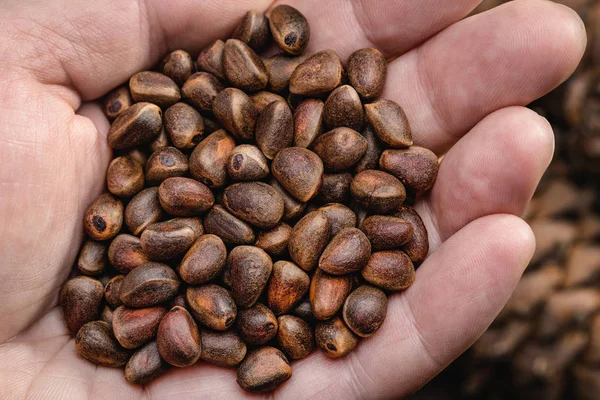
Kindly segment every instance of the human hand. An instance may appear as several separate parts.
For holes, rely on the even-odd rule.
[[[289,0],[310,21],[312,32],[308,52],[333,47],[344,61],[353,50],[363,47],[379,47],[390,60],[384,97],[402,104],[412,125],[415,142],[444,155],[435,188],[416,206],[430,233],[431,255],[418,269],[416,282],[408,291],[391,296],[387,319],[375,337],[362,341],[357,350],[340,360],[330,360],[319,352],[293,365],[294,377],[273,394],[283,398],[394,398],[412,393],[435,375],[477,339],[505,304],[532,254],[535,242],[530,230],[520,217],[553,153],[553,136],[549,123],[523,106],[554,88],[571,74],[585,50],[585,31],[577,15],[565,8],[543,0],[516,1],[463,21],[479,1],[405,0],[392,2]],[[33,397],[70,398],[231,398],[247,396],[235,383],[235,371],[200,363],[190,368],[173,370],[144,388],[126,383],[120,370],[96,366],[77,356],[57,304],[57,295],[72,266],[83,235],[81,216],[87,206],[103,189],[105,173],[111,154],[106,142],[108,123],[97,104],[91,102],[138,71],[149,67],[169,50],[183,48],[194,54],[215,39],[229,35],[247,8],[268,9],[271,1],[187,0],[164,2],[155,0],[86,2],[71,0],[26,3],[10,0],[2,4],[0,54],[3,71],[0,80],[0,278],[0,393],[2,399]]]

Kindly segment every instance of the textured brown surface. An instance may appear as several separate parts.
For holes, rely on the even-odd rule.
[[[175,306],[168,312],[162,320],[159,326],[157,336],[157,346],[161,358],[170,364],[179,367],[183,367],[193,365],[199,359],[201,352],[201,344],[200,335],[197,325],[187,310],[179,306]]]
[[[183,50],[175,50],[168,55],[162,62],[162,72],[174,81],[178,86],[182,86],[192,73],[195,68],[194,63],[190,54]]]
[[[271,40],[271,36],[268,18],[261,12],[257,10],[249,10],[244,16],[236,28],[232,36],[232,38],[242,41],[255,51],[260,52],[268,46]]]
[[[385,82],[387,71],[386,61],[383,55],[379,50],[372,48],[364,48],[353,52],[349,57],[347,63],[347,70],[349,82],[356,90],[360,96],[366,100],[370,100],[376,98],[381,92]]]
[[[292,374],[292,370],[288,360],[280,350],[266,346],[253,351],[249,354],[239,367],[237,375],[237,381],[240,386],[245,389],[252,392],[259,392],[268,391],[273,389],[289,379]]]
[[[279,46],[283,50],[288,54],[295,55],[302,53],[307,46],[310,39],[310,27],[307,20],[299,11],[292,7],[287,5],[282,4],[275,7],[271,10],[269,22],[273,39]]]
[[[157,105],[162,108],[166,108],[176,103],[182,97],[178,86],[172,79],[165,75],[157,72],[149,71],[143,71],[131,76],[129,83],[129,87],[132,98],[137,102],[149,102]]]
[[[282,186],[300,202],[306,202],[313,198],[319,190],[322,183],[324,170],[322,161],[316,154],[309,150],[299,147],[288,147],[279,151],[273,160],[272,165],[272,174]]]

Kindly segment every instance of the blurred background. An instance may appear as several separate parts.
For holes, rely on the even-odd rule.
[[[553,162],[543,179],[525,217],[535,232],[537,243],[535,254],[512,298],[493,324],[477,343],[443,373],[414,395],[414,399],[444,400],[449,399],[542,399],[546,400],[563,399],[600,400],[600,0],[554,0],[575,9],[585,22],[588,33],[587,53],[575,74],[560,87],[529,106],[552,122],[556,139],[556,150]],[[474,13],[485,11],[510,0],[484,0]]]

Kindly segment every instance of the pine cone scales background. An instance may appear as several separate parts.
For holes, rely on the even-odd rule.
[[[600,400],[600,0],[561,0],[557,1],[576,10],[585,22],[588,33],[588,46],[584,59],[573,76],[556,90],[532,104],[531,108],[543,115],[552,123],[556,138],[556,150],[554,159],[525,215],[536,236],[537,246],[534,256],[509,302],[486,333],[460,358],[436,379],[414,396],[418,399],[541,399],[548,400],[569,399]],[[486,11],[508,0],[484,0],[473,14]]]

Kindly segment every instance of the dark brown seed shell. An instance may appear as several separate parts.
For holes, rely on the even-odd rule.
[[[106,117],[110,120],[112,120],[119,116],[119,115],[133,104],[133,100],[129,92],[129,89],[127,85],[122,86],[118,87],[107,94],[104,101],[103,110]]]
[[[166,304],[168,304],[167,309],[170,309],[176,306],[179,306],[183,308],[187,308],[186,299],[184,294],[180,294],[175,297],[169,302]]]
[[[307,214],[297,222],[292,231],[288,244],[288,250],[293,261],[304,270],[309,271],[313,270],[316,266],[318,261],[330,238],[330,225],[325,214],[320,211],[314,211]]]
[[[200,217],[190,217],[186,218],[175,218],[169,221],[174,224],[179,224],[190,227],[194,233],[194,241],[204,234],[204,230],[202,220]]]
[[[363,124],[363,106],[356,90],[348,85],[344,85],[337,88],[329,95],[325,104],[323,114],[326,125],[331,129],[339,127],[347,127],[359,131]]]
[[[307,97],[305,96],[298,95],[291,93],[288,92],[286,98],[287,101],[292,111],[294,111],[300,103],[307,99]]]
[[[300,55],[306,48],[310,39],[310,27],[308,21],[300,11],[288,5],[280,4],[271,10],[269,22],[273,39],[280,48],[287,53],[293,55]]]
[[[137,102],[150,102],[162,108],[166,108],[176,103],[181,97],[179,88],[173,80],[167,76],[161,73],[149,71],[142,71],[132,76],[129,81],[129,88],[133,99]]]
[[[351,209],[344,205],[339,203],[331,203],[317,209],[324,213],[328,220],[330,225],[330,234],[332,238],[339,233],[342,229],[347,228],[356,227],[357,221],[356,214]]]
[[[255,345],[263,345],[275,337],[277,333],[278,327],[277,318],[271,310],[262,304],[259,303],[250,308],[240,310],[238,314],[238,319],[236,325],[238,332],[243,340],[248,344]]]
[[[338,55],[332,50],[326,50],[315,53],[299,65],[297,67],[292,74],[289,84],[290,93],[306,96],[312,96],[329,92],[341,85],[342,81],[343,67]]]
[[[344,173],[324,174],[321,187],[314,201],[324,204],[331,203],[343,203],[348,201],[350,197],[350,187],[353,176],[349,173]]]
[[[356,335],[363,337],[369,337],[382,325],[387,313],[387,298],[384,292],[377,288],[366,285],[362,285],[349,294],[343,306],[343,317],[346,324]]]
[[[215,235],[209,234],[200,237],[193,245],[186,254],[181,262],[178,272],[182,280],[190,284],[200,284],[205,283],[217,277],[221,272],[226,262],[227,254],[227,250],[221,238]]]
[[[246,345],[235,332],[231,331],[223,332],[215,332],[204,329],[201,333],[202,351],[201,360],[223,367],[232,367],[240,363],[246,355],[247,350]]]
[[[286,102],[276,101],[266,106],[260,113],[256,122],[255,137],[256,143],[263,153],[268,159],[273,159],[277,153],[291,145],[293,141],[294,130],[293,123],[293,116],[291,110]]]
[[[321,187],[324,169],[322,161],[316,154],[309,150],[298,147],[291,147],[280,150],[273,160],[272,167],[272,174],[283,187],[298,200],[302,202],[307,202],[315,196]]]
[[[162,62],[162,72],[174,81],[178,86],[182,86],[192,73],[194,69],[194,62],[190,54],[183,50],[175,50],[168,55]]]
[[[268,19],[260,10],[249,10],[244,16],[242,20],[236,28],[232,36],[233,39],[237,39],[245,43],[256,52],[258,53],[264,50],[269,44],[271,40],[271,36]]]
[[[391,216],[375,215],[366,218],[359,228],[367,235],[372,246],[376,250],[387,250],[396,249],[403,245],[411,239],[413,235],[413,227],[411,223],[403,219]]]
[[[120,272],[126,274],[138,266],[151,261],[143,250],[139,238],[135,236],[127,234],[118,234],[112,241],[108,249],[108,258],[112,266]]]
[[[243,389],[252,392],[263,392],[270,391],[279,386],[290,378],[292,374],[292,370],[286,357],[281,351],[273,347],[265,346],[250,353],[241,364],[237,373],[237,382]]]
[[[295,198],[288,192],[284,189],[278,181],[272,178],[269,184],[280,193],[284,201],[284,211],[283,220],[289,221],[298,217],[303,213],[306,207],[306,203],[302,203]]]
[[[221,275],[221,281],[224,286],[230,289],[231,287],[230,271],[229,268],[228,264],[226,264]]]
[[[249,223],[262,229],[269,229],[275,227],[282,218],[284,210],[284,204],[283,199],[279,192],[272,187],[262,182],[243,182],[234,184],[226,188],[223,195],[223,201],[225,206],[231,213]]]
[[[168,265],[152,262],[137,267],[128,274],[123,281],[120,288],[120,297],[123,304],[130,307],[141,308],[153,306],[164,302],[170,299],[176,295],[180,284],[179,280],[175,272]]]
[[[158,185],[167,178],[186,175],[189,167],[187,158],[181,151],[174,147],[166,147],[153,152],[147,161],[145,169],[147,183],[153,185]]]
[[[254,104],[259,115],[265,107],[271,103],[277,101],[287,104],[287,102],[284,98],[277,94],[266,91],[262,91],[249,95],[250,98]]]
[[[186,300],[188,305],[197,321],[203,325],[211,329],[221,331],[227,330],[234,323],[237,313],[237,308],[233,298],[229,291],[222,287],[214,284],[208,284],[203,286],[193,287],[188,287],[186,291]]]
[[[104,285],[105,285],[109,282],[111,278],[108,274],[109,273],[104,273],[104,274],[96,278],[97,279]]]
[[[332,320],[321,322],[316,326],[315,335],[316,343],[327,356],[331,358],[337,358],[342,357],[354,350],[358,343],[358,339],[348,328],[344,323],[341,318],[337,317]]]
[[[421,195],[432,187],[437,176],[439,165],[437,156],[431,151],[425,148],[416,146],[412,146],[402,150],[387,150],[382,153],[380,160],[380,165],[383,170],[389,172],[401,181],[407,189],[416,195]]]
[[[220,92],[224,90],[224,86],[222,84],[215,76],[207,72],[197,72],[190,76],[183,85],[182,92],[184,99],[191,104],[197,109],[201,111],[212,111],[212,102]]]
[[[108,249],[105,243],[93,241],[88,239],[84,243],[80,251],[77,263],[78,270],[84,275],[95,276],[102,274],[108,264]]]
[[[121,112],[112,124],[107,135],[108,145],[114,149],[124,149],[148,143],[152,141],[160,132],[162,128],[162,111],[157,105],[145,102],[141,102],[133,105]]]
[[[315,319],[311,309],[310,301],[308,298],[304,298],[292,309],[292,313],[310,323],[314,323]]]
[[[132,158],[142,165],[145,165],[148,159],[148,157],[147,153],[139,148],[132,148],[134,149],[130,149],[124,154]],[[162,127],[161,129],[161,133],[163,131]]]
[[[348,275],[342,276],[334,276],[326,273],[318,268],[312,278],[309,294],[310,302],[312,313],[316,319],[325,320],[332,317],[340,310],[352,288],[353,281],[352,276]]]
[[[319,268],[325,272],[334,275],[342,275],[358,271],[366,265],[369,259],[371,252],[371,245],[367,237],[361,230],[352,227],[343,229],[332,239],[323,252],[319,261]]]
[[[356,90],[361,97],[367,101],[378,97],[382,90],[385,82],[387,71],[386,61],[384,56],[379,50],[372,48],[363,48],[352,53],[348,59],[347,66],[347,71],[349,82]]]
[[[349,128],[341,127],[332,130],[319,136],[315,141],[313,145],[312,150],[322,159],[325,169],[329,171],[342,171],[351,167],[357,163],[364,155],[367,149],[367,143],[365,138],[357,132]]]
[[[404,219],[413,225],[413,236],[407,243],[403,245],[402,249],[410,258],[415,264],[421,263],[426,257],[429,251],[429,247],[428,234],[425,226],[420,216],[413,208],[406,206],[402,206],[398,212],[394,216]]]
[[[415,270],[412,262],[408,256],[402,251],[380,251],[372,254],[367,266],[361,271],[362,277],[368,282],[387,291],[397,291],[406,289],[411,286],[415,279]]]
[[[290,235],[291,235],[292,228],[287,224],[282,222],[270,230],[266,231],[261,231],[258,235],[255,246],[261,248],[271,255],[280,256],[286,252]]]
[[[92,278],[83,276],[79,276],[69,280],[63,286],[60,292],[60,303],[68,328],[72,335],[75,335],[83,325],[91,321],[98,319],[101,309],[102,301],[104,294],[104,288],[101,282]]]
[[[220,205],[214,205],[206,214],[204,217],[204,226],[207,233],[219,236],[225,243],[234,245],[251,244],[255,242],[255,235],[251,226],[245,222],[230,213]]]
[[[413,142],[411,130],[408,120],[404,111],[398,104],[390,100],[382,99],[365,105],[365,113],[369,122],[379,139],[393,148],[403,148],[411,146]]]
[[[108,167],[106,177],[108,190],[113,194],[119,197],[131,197],[144,188],[144,172],[141,164],[129,156],[121,156],[112,160]]]
[[[78,354],[90,361],[96,364],[111,367],[119,367],[125,365],[129,358],[131,353],[120,345],[114,337],[110,325],[104,321],[92,321],[84,325],[77,333],[75,341],[75,348]]]
[[[299,147],[309,148],[316,139],[323,131],[323,121],[324,105],[323,101],[316,99],[306,99],[297,106],[294,111],[294,146]]]
[[[181,256],[186,253],[193,244],[197,237],[196,232],[186,222],[179,219],[174,219],[157,223],[148,226],[141,235],[140,242],[142,248],[144,252],[150,259],[159,261],[164,260],[169,260]]]
[[[164,128],[165,127],[162,128],[158,136],[149,144],[149,148],[151,152],[155,152],[159,150],[167,147],[171,145],[170,144],[169,138]]]
[[[107,305],[105,305],[102,311],[100,316],[100,320],[105,322],[108,323],[111,328],[112,328],[113,313],[113,310]]]
[[[292,74],[296,67],[306,59],[310,55],[305,53],[295,57],[292,57],[284,53],[279,53],[263,61],[268,73],[269,79],[267,89],[274,92],[280,92],[287,88]]]
[[[371,127],[367,126],[363,132],[363,136],[367,142],[367,149],[364,155],[355,166],[355,173],[361,172],[365,170],[373,169],[377,169],[382,151],[382,145],[377,136],[373,131]]]
[[[255,105],[249,97],[239,89],[233,88],[227,88],[219,93],[212,102],[212,110],[214,115],[225,128],[229,132],[239,139],[246,140],[253,139],[255,126],[258,115]]]
[[[238,246],[231,250],[227,261],[229,266],[232,292],[233,297],[239,306],[245,308],[250,307],[255,304],[265,288],[270,277],[273,265],[270,256],[263,250],[254,246]]]
[[[86,232],[93,240],[107,240],[112,238],[118,234],[122,226],[123,220],[123,202],[109,193],[104,193],[94,200],[87,209],[84,215],[83,224]]]
[[[222,40],[218,39],[209,46],[202,50],[197,59],[197,65],[199,70],[209,72],[224,82],[226,78],[223,66],[223,55],[224,43]]]
[[[128,308],[124,306],[120,306],[114,311],[112,327],[115,337],[122,346],[127,349],[132,349],[137,348],[155,337],[158,330],[159,323],[167,311],[164,307],[153,307],[137,309]]]
[[[222,125],[212,116],[211,117],[203,116],[204,120],[205,132],[206,136],[220,129],[223,129]]]
[[[280,348],[288,355],[290,359],[295,360],[301,359],[309,355],[315,346],[314,335],[310,325],[305,321],[298,317],[290,315],[283,315],[278,318],[278,323],[279,327],[277,336],[277,340]]]
[[[128,361],[125,367],[125,379],[131,383],[140,385],[148,383],[161,375],[167,371],[169,367],[168,364],[161,359],[156,341],[152,341],[147,344],[135,352]]]
[[[268,297],[268,304],[270,309],[277,315],[286,314],[292,309],[294,305],[300,301],[308,291],[310,284],[310,279],[307,273],[293,263],[288,261],[277,261],[273,266],[273,270],[267,293]]]
[[[197,180],[203,183],[213,189],[221,187],[225,185],[227,180],[227,163],[230,153],[235,147],[235,140],[225,132],[226,131],[221,129],[212,133],[197,146],[191,154],[189,160],[190,174]]]
[[[164,214],[163,209],[161,208],[158,196],[158,187],[152,187],[143,190],[131,199],[125,210],[125,223],[127,227],[134,235],[139,236],[147,226],[161,220]]]
[[[235,181],[254,181],[263,179],[269,175],[269,165],[267,159],[258,147],[247,144],[236,146],[230,153],[227,165],[227,170],[230,177]]]
[[[111,307],[116,308],[123,304],[120,297],[120,292],[121,286],[126,275],[116,275],[111,279],[107,282],[104,288],[104,297],[106,301]]]
[[[223,51],[223,65],[226,76],[232,85],[245,91],[257,91],[265,88],[268,81],[268,73],[261,59],[250,47],[240,40],[234,39],[228,39],[225,43]]]
[[[366,170],[355,175],[351,184],[351,193],[355,202],[373,212],[385,214],[398,210],[406,198],[406,192],[401,182],[392,175],[382,171],[374,170]]]
[[[211,208],[214,203],[214,196],[209,188],[203,184],[193,179],[182,177],[173,177],[165,180],[160,185],[158,190],[159,200],[164,210],[175,216],[192,216],[200,214]]]
[[[203,119],[199,112],[187,104],[179,102],[173,105],[166,110],[164,114],[164,121],[165,129],[169,135],[170,140],[176,148],[183,149],[190,149],[196,146],[202,139],[204,132],[204,126]]]
[[[157,335],[157,346],[161,358],[170,364],[179,367],[186,367],[195,364],[200,357],[201,353],[201,345],[200,334],[197,326],[190,314],[185,308],[175,306],[165,316],[160,323]]]

